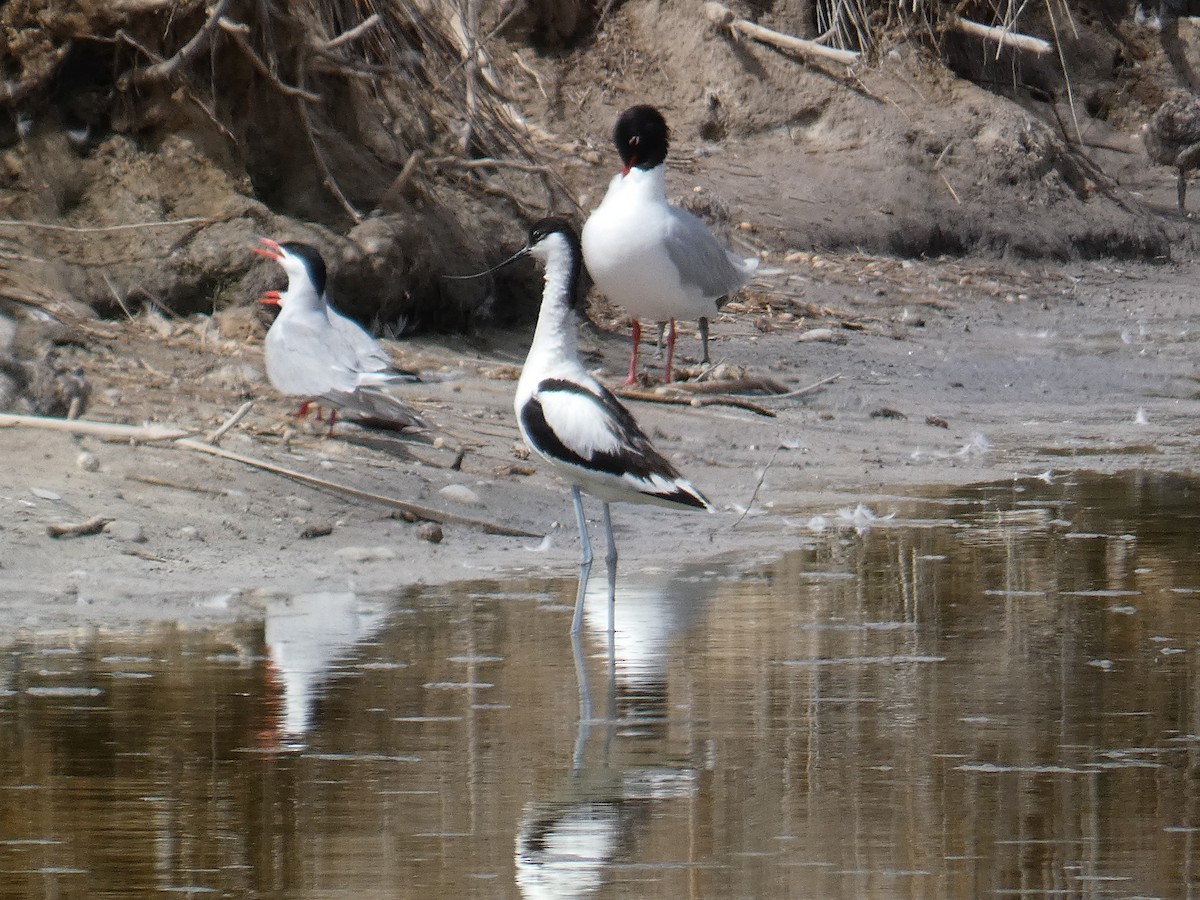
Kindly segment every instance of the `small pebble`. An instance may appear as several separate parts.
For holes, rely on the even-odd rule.
[[[301,539],[313,539],[330,535],[333,531],[333,525],[326,523],[312,524],[307,526],[301,530],[299,535]]]
[[[417,534],[420,539],[436,544],[441,542],[444,536],[443,530],[439,524],[430,522],[426,522],[418,527]]]
[[[61,495],[51,490],[35,487],[31,487],[30,492],[35,496],[41,499],[49,501],[58,501],[62,499]]]
[[[99,460],[94,454],[88,451],[83,451],[77,456],[76,463],[81,470],[89,472],[96,472],[99,468]]]
[[[195,541],[201,540],[201,536],[199,531],[196,527],[190,526],[184,526],[177,530],[175,535],[177,539]]]
[[[456,484],[449,484],[437,491],[444,498],[453,502],[474,506],[482,506],[483,504],[479,496],[472,490],[464,485]]]
[[[127,520],[115,520],[104,526],[104,532],[115,539],[133,543],[143,543],[147,541],[143,528],[139,523]]]

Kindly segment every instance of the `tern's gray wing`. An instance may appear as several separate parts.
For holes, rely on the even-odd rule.
[[[269,379],[276,388],[285,394],[310,397],[322,397],[337,391],[352,391],[356,384],[356,374],[347,366],[344,351],[340,354],[328,328],[320,326],[321,319],[286,317],[281,315],[272,326],[265,339],[265,362]]]
[[[360,370],[367,373],[377,373],[386,376],[385,381],[391,383],[420,382],[420,377],[414,373],[397,369],[392,359],[385,349],[363,328],[355,321],[339,313],[331,307],[327,306],[327,316],[339,340],[344,341],[348,352],[352,354]]]
[[[742,260],[725,249],[701,220],[687,211],[671,206],[664,241],[669,257],[678,270],[685,288],[698,288],[706,298],[716,299],[732,293],[749,281],[757,267],[757,259]]]

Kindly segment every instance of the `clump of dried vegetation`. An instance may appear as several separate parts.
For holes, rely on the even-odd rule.
[[[68,268],[35,279],[47,304],[55,292],[113,312],[146,298],[183,313],[225,301],[246,267],[246,239],[259,232],[300,238],[320,245],[334,258],[342,293],[349,297],[371,294],[378,304],[351,312],[385,321],[460,328],[482,301],[480,287],[443,285],[436,276],[481,261],[498,243],[518,237],[521,220],[572,204],[568,192],[540,160],[524,122],[505,98],[505,90],[485,48],[478,0],[86,0],[68,5],[46,0],[13,0],[0,8],[0,153],[0,214],[8,224],[3,234],[41,264],[57,255]],[[30,296],[29,277],[16,287],[18,265],[8,264],[7,294]],[[102,239],[109,257],[95,251]]]

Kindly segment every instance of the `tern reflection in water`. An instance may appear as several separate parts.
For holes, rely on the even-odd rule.
[[[388,610],[382,606],[360,598],[354,592],[315,592],[271,601],[267,605],[264,632],[272,674],[279,686],[281,707],[277,715],[276,737],[281,748],[297,749],[303,746],[304,738],[312,727],[316,703],[337,662],[347,657],[355,646],[370,636],[384,624]]]

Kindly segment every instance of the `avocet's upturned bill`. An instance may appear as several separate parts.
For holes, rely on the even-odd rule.
[[[699,320],[704,362],[708,363],[708,318],[717,313],[720,300],[749,282],[758,266],[756,257],[741,259],[724,248],[702,221],[690,213],[667,203],[664,178],[669,139],[668,125],[657,109],[643,105],[625,110],[616,122],[613,138],[624,167],[612,180],[603,200],[586,222],[582,234],[582,250],[587,269],[601,292],[628,312],[633,320],[633,343],[627,385],[636,382],[640,320],[669,321],[664,381],[670,382],[675,338],[674,319]]]
[[[262,302],[280,305],[280,312],[265,337],[264,350],[266,370],[271,384],[283,394],[304,398],[303,412],[310,402],[331,406],[330,428],[338,409],[348,418],[377,426],[398,429],[425,427],[418,414],[388,389],[420,380],[414,373],[397,369],[385,350],[360,326],[331,307],[325,292],[327,276],[324,260],[316,249],[304,243],[280,243],[262,237],[254,251],[277,262],[289,276],[286,292],[266,291]]]

